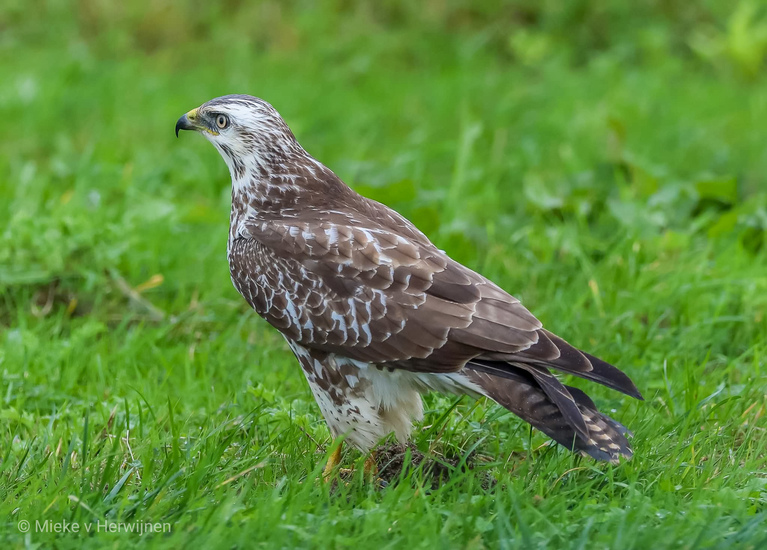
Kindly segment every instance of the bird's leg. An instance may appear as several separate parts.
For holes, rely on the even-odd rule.
[[[377,476],[378,472],[378,468],[376,460],[376,455],[375,451],[370,451],[369,455],[366,459],[364,465],[364,474],[370,477]]]
[[[342,450],[342,446],[343,442],[341,441],[333,451],[329,457],[326,465],[323,472],[323,479],[325,482],[329,481],[332,473],[335,467],[340,463]]]

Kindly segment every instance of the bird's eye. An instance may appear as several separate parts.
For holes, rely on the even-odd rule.
[[[218,128],[223,129],[227,128],[229,124],[229,120],[227,116],[222,114],[218,114],[216,118],[216,124]]]

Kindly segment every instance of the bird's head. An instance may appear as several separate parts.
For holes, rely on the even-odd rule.
[[[179,130],[195,130],[207,138],[216,148],[227,163],[234,181],[255,173],[267,173],[291,156],[304,153],[289,128],[276,110],[268,103],[258,98],[246,95],[228,95],[213,99],[181,116],[176,124],[175,130],[178,137]]]

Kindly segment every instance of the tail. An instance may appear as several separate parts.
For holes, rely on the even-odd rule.
[[[600,460],[617,463],[620,457],[630,458],[634,454],[626,438],[631,433],[621,424],[598,411],[593,401],[579,389],[564,385],[544,367],[521,364],[498,363],[491,361],[472,361],[467,364],[462,373],[487,396],[567,448]]]

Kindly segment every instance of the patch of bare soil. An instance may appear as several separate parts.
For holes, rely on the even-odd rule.
[[[375,456],[378,469],[378,479],[384,486],[397,481],[400,477],[404,470],[405,474],[418,468],[422,468],[426,478],[431,477],[433,489],[438,487],[453,477],[474,469],[476,465],[476,458],[473,452],[464,463],[458,458],[451,458],[434,455],[426,455],[418,450],[413,444],[404,445],[388,443],[376,449]],[[488,488],[496,484],[496,480],[486,471],[484,475],[483,487]]]

